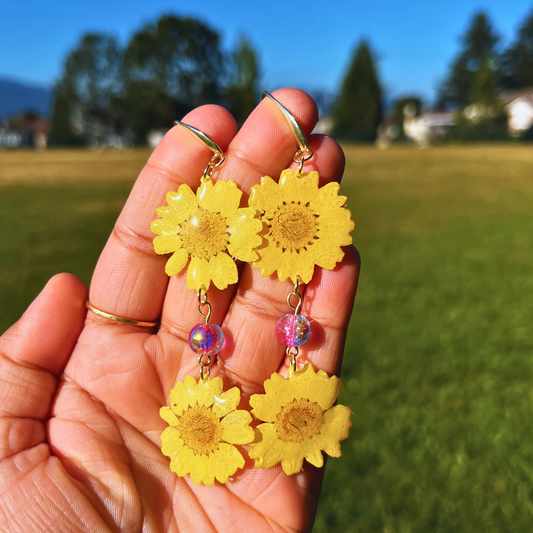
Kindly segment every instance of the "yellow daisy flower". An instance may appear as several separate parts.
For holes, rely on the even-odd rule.
[[[306,284],[312,279],[315,264],[330,271],[345,256],[341,248],[352,243],[350,233],[354,227],[350,212],[345,207],[346,197],[338,195],[339,183],[330,183],[321,188],[318,187],[319,173],[315,171],[299,176],[293,171],[286,169],[282,173],[278,184],[268,176],[261,178],[261,184],[253,187],[248,205],[258,210],[261,215],[261,220],[267,225],[266,244],[257,250],[261,258],[251,266],[261,269],[261,276],[268,276],[277,270],[279,280],[284,281],[289,277],[295,284],[298,276]]]
[[[174,253],[166,263],[165,271],[170,277],[182,271],[190,257],[190,262],[187,273],[187,285],[189,289],[199,290],[203,285],[207,291],[212,281],[220,290],[238,281],[238,270],[232,257],[246,262],[255,261],[258,257],[254,249],[263,241],[258,234],[262,227],[261,222],[254,218],[256,213],[253,208],[239,208],[242,193],[233,181],[218,181],[215,185],[210,179],[198,187],[196,196],[187,184],[180,185],[178,192],[169,192],[166,197],[169,206],[157,208],[157,213],[161,218],[154,221],[151,226],[152,232],[158,235],[154,240],[155,253],[162,254]]]
[[[223,392],[223,382],[221,377],[196,381],[192,376],[187,376],[183,382],[178,382],[170,394],[170,407],[161,407],[160,416],[171,426],[164,430],[161,436],[163,454],[171,458],[170,469],[181,477],[189,474],[194,484],[213,485],[215,478],[221,483],[226,483],[231,475],[244,466],[245,462],[243,456],[232,444],[248,444],[254,440],[254,431],[249,425],[252,419],[248,411],[236,409],[240,401],[240,390],[235,387]]]
[[[259,420],[267,422],[257,426],[262,435],[262,440],[252,445],[249,454],[258,468],[270,468],[280,462],[285,473],[291,475],[301,471],[304,458],[316,467],[324,466],[322,451],[333,457],[339,457],[341,453],[339,441],[346,439],[353,424],[350,419],[352,412],[350,408],[342,405],[332,406],[338,395],[341,383],[337,376],[330,377],[323,371],[316,371],[308,364],[287,379],[275,372],[264,384],[266,394],[251,395],[250,403],[253,408],[252,412]]]

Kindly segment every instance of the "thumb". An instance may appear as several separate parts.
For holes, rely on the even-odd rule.
[[[62,371],[74,347],[83,327],[86,311],[84,304],[87,296],[87,288],[81,280],[71,274],[60,274],[51,279],[41,293],[31,305],[21,319],[0,338],[0,460],[45,441],[44,421],[48,418],[51,404],[57,387],[57,382],[54,376]]]

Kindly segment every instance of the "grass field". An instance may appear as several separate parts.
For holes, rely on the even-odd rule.
[[[421,151],[403,146],[380,152],[372,148],[346,147],[348,162],[344,186],[356,223],[354,237],[363,258],[361,283],[346,349],[341,401],[353,407],[355,424],[349,440],[343,443],[343,457],[329,462],[315,531],[373,533],[532,532],[533,522],[533,146],[437,147]],[[93,266],[147,153],[50,152],[43,154],[17,152],[0,154],[0,332],[17,318],[50,276],[59,271],[72,271],[89,283]]]

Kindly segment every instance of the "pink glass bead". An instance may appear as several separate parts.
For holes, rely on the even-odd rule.
[[[197,324],[191,331],[189,337],[189,344],[191,348],[196,354],[209,356],[214,355],[220,352],[224,345],[224,334],[220,326],[213,324]]]
[[[301,346],[308,341],[311,331],[309,320],[302,315],[286,314],[278,320],[276,327],[276,335],[279,341],[286,346]]]

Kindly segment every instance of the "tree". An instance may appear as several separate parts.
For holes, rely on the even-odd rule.
[[[505,51],[502,62],[503,79],[502,80],[504,88],[509,89],[519,89],[533,86],[533,9],[521,27],[517,38],[511,46]]]
[[[503,105],[498,98],[498,93],[500,86],[498,73],[492,68],[489,58],[485,57],[482,63],[474,74],[472,82],[471,95],[472,103],[457,113],[457,123],[452,134],[452,138],[459,141],[504,140],[508,138],[507,123],[507,116]]]
[[[122,60],[122,51],[117,41],[113,36],[101,34],[85,34],[79,44],[68,56],[65,63],[62,76],[56,85],[52,116],[51,137],[51,142],[71,143],[84,134],[88,123],[92,121],[110,122],[114,119],[116,114],[113,109],[113,103],[121,88],[120,71]]]
[[[177,17],[173,15],[162,16],[155,24],[148,24],[133,36],[125,51],[123,76],[126,89],[137,82],[149,82],[175,100],[185,109],[189,110],[206,103],[222,103],[224,82],[227,76],[227,60],[220,47],[220,36],[216,31],[196,19]],[[135,106],[130,110],[134,112]]]
[[[120,109],[120,125],[129,128],[135,132],[137,143],[145,144],[148,132],[154,129],[167,129],[171,126],[174,117],[181,117],[189,111],[189,107],[178,103],[175,98],[169,95],[152,80],[139,80],[128,83],[117,105]]]
[[[382,89],[378,77],[375,57],[367,40],[362,40],[357,47],[353,56],[350,66],[344,79],[333,112],[333,133],[340,138],[370,142],[375,140],[378,127],[381,121],[383,109],[382,104]]]
[[[256,106],[259,100],[259,88],[260,68],[258,55],[251,43],[246,37],[242,36],[233,55],[232,76],[231,84],[228,88],[226,96],[227,107],[234,117],[239,125],[242,125],[246,119]]]
[[[491,63],[488,57],[485,57],[482,63],[473,76],[471,94],[472,92],[472,102],[475,104],[480,104],[488,107],[496,105],[498,100],[497,95],[499,88],[499,77],[496,71],[491,67]]]
[[[473,82],[475,74],[485,61],[489,61],[489,66],[494,72],[498,73],[499,56],[496,48],[499,38],[493,29],[490,21],[485,13],[480,11],[474,15],[468,29],[461,39],[461,43],[463,48],[452,64],[450,73],[440,90],[440,100],[461,107],[465,106],[473,102]]]

